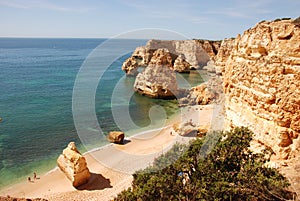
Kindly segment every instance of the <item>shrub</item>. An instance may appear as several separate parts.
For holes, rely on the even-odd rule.
[[[146,170],[136,172],[133,176],[134,178],[132,188],[122,192],[115,198],[116,201],[123,200],[140,200],[144,201],[151,200],[251,200],[283,200],[292,198],[292,193],[286,190],[289,184],[287,180],[276,170],[263,166],[269,160],[264,154],[270,154],[268,149],[264,153],[256,154],[252,153],[249,148],[253,133],[246,128],[242,127],[225,133],[221,132],[212,134],[211,140],[198,139],[190,143],[183,153],[177,151],[182,150],[184,145],[177,145],[167,153],[161,156],[154,162],[153,166],[146,168]],[[172,161],[178,153],[182,154],[180,158],[166,167],[165,165],[166,161]],[[209,150],[204,155],[203,150]]]

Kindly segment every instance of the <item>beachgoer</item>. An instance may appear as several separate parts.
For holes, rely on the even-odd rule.
[[[34,171],[34,180],[36,180],[37,179],[36,174]]]
[[[172,131],[171,130],[170,135],[173,135]]]
[[[28,182],[31,182],[31,177],[28,177]]]

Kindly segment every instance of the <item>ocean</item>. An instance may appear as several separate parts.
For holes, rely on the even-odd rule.
[[[131,54],[137,46],[145,45],[146,40],[121,39],[108,40],[104,39],[57,39],[35,38],[0,38],[0,116],[1,120],[0,125],[0,189],[10,185],[24,180],[35,172],[39,175],[47,172],[56,166],[56,159],[70,141],[75,141],[81,153],[102,146],[109,143],[104,139],[108,132],[114,130],[123,130],[128,136],[147,129],[158,127],[163,119],[169,118],[179,111],[176,100],[160,100],[147,98],[133,92],[134,78],[125,76],[125,74],[121,69],[122,64]],[[194,86],[202,82],[201,77],[197,72],[183,75],[190,85]],[[149,115],[154,107],[164,110],[163,115]],[[82,83],[88,83],[81,88]],[[90,64],[94,68],[89,68]],[[80,93],[76,93],[79,88]]]

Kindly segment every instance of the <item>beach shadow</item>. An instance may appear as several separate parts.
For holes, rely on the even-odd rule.
[[[124,139],[122,144],[120,145],[125,145],[131,142],[131,140],[125,139]]]
[[[91,191],[96,190],[102,190],[106,188],[112,188],[111,184],[110,179],[105,178],[105,177],[100,174],[95,173],[91,173],[90,179],[89,179],[88,183],[87,183],[76,188],[78,190],[87,190]]]
[[[183,136],[185,137],[196,137],[197,135],[197,131],[195,130],[193,130],[188,133]]]

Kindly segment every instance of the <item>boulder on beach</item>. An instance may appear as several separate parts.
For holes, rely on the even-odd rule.
[[[118,131],[112,131],[108,133],[107,139],[112,143],[123,144],[124,139],[125,135],[124,132]]]
[[[91,174],[90,173],[84,156],[81,155],[79,151],[78,151],[74,142],[70,142],[67,147],[63,151],[63,153],[59,156],[57,160],[57,164],[61,171],[66,175],[69,180],[71,180],[72,184],[74,187],[78,187],[88,182]]]
[[[191,118],[190,120],[185,122],[173,124],[173,127],[174,131],[178,133],[179,135],[184,136],[196,136],[197,132],[197,125],[194,123],[193,122]]]

